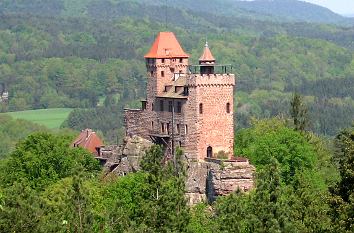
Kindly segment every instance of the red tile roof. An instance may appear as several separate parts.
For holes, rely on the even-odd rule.
[[[199,59],[200,62],[215,62],[215,59],[210,50],[208,46],[208,43],[206,42],[204,50],[202,55]]]
[[[71,146],[74,147],[79,147],[84,148],[93,153],[97,155],[97,148],[98,148],[104,145],[102,141],[96,134],[93,130],[89,129],[84,129],[86,130],[82,130],[80,134],[73,142]]]
[[[173,32],[160,32],[154,42],[150,50],[144,57],[147,58],[188,58],[189,56],[190,55],[186,54],[182,48]]]

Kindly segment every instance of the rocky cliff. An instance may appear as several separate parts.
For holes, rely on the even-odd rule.
[[[248,160],[244,158],[238,158],[230,160],[208,159],[205,161],[186,161],[187,170],[186,191],[186,195],[191,205],[202,202],[212,202],[219,196],[225,196],[239,189],[246,192],[250,190],[254,187],[254,174],[255,170],[254,166],[250,165]],[[113,173],[117,175],[123,176],[129,173],[138,171],[140,169],[139,164],[147,149],[151,147],[154,144],[148,140],[135,136],[125,138],[124,143],[119,146],[109,146],[101,148],[99,157],[96,157],[101,160],[108,173]]]

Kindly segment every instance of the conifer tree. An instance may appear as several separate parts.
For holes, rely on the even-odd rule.
[[[291,101],[291,106],[290,113],[293,120],[293,125],[294,123],[295,130],[303,132],[304,131],[305,131],[309,123],[308,122],[308,110],[306,106],[303,101],[303,98],[299,93],[295,92]]]
[[[335,186],[330,188],[331,197],[329,201],[331,208],[331,218],[334,223],[337,232],[351,232],[354,228],[354,128],[352,128],[345,130],[339,134],[336,138],[336,151],[335,158],[338,162],[340,174],[341,179]]]

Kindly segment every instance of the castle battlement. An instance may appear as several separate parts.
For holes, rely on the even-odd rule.
[[[190,86],[222,86],[226,85],[227,86],[234,86],[235,84],[235,75],[233,74],[193,74],[188,78],[187,85]]]

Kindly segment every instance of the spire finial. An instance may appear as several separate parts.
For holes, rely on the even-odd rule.
[[[208,42],[207,37],[206,35],[206,40],[205,47],[208,47]]]

